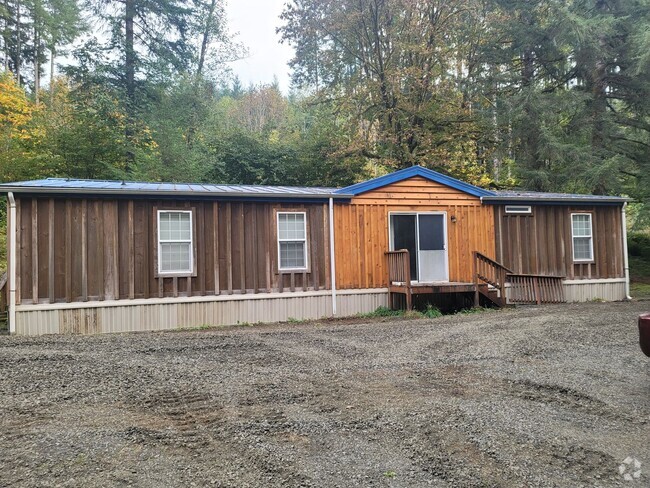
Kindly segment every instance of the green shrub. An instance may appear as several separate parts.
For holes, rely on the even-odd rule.
[[[381,306],[374,311],[364,314],[359,314],[360,316],[369,318],[376,317],[385,317],[400,316],[403,312],[399,310],[393,310],[387,307]]]
[[[628,251],[630,256],[635,257],[639,257],[650,261],[650,235],[646,233],[636,232],[628,234]]]
[[[422,312],[423,316],[427,318],[435,318],[440,317],[443,315],[441,311],[436,307],[432,306],[431,304],[427,304],[426,308],[424,312]]]
[[[470,308],[466,308],[462,309],[457,313],[464,314],[470,314],[481,313],[490,311],[490,309],[489,308],[479,307],[472,307]]]

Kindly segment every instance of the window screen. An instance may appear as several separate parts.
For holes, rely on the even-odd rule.
[[[191,273],[193,269],[192,242],[192,220],[190,211],[159,211],[158,231],[159,251],[159,273]]]
[[[572,230],[573,252],[573,261],[593,261],[592,220],[591,214],[572,214]]]
[[[307,263],[306,217],[305,212],[281,212],[277,214],[278,222],[279,269],[284,270],[307,269]]]

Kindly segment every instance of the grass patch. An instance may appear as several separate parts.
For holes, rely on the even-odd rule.
[[[650,283],[634,282],[630,284],[630,293],[633,298],[650,298]]]
[[[628,237],[629,263],[630,271],[630,293],[633,298],[650,298],[650,235],[646,233],[631,233]]]
[[[629,256],[630,278],[633,282],[650,283],[650,260],[640,256]]]
[[[486,310],[487,309],[479,308],[465,309],[458,312],[444,313],[439,309],[431,304],[427,304],[425,310],[393,310],[387,307],[380,306],[374,311],[367,313],[357,314],[356,317],[361,318],[375,318],[398,317],[413,319],[420,319],[425,318],[432,319],[448,315],[453,315],[456,313],[478,313]]]
[[[493,309],[482,307],[473,307],[469,308],[462,309],[457,313],[462,314],[474,314],[488,312],[492,311]]]
[[[361,314],[357,314],[357,317],[364,318],[374,318],[397,317],[401,317],[414,319],[423,318],[434,318],[441,317],[443,314],[439,309],[429,304],[428,304],[425,310],[421,311],[415,310],[405,311],[407,310],[393,310],[387,307],[382,306],[377,308],[375,311]]]
[[[308,322],[308,320],[306,319],[297,319],[293,317],[288,317],[287,322],[294,325],[301,324]]]
[[[367,318],[392,317],[404,315],[404,310],[393,310],[387,307],[379,306],[375,311],[364,313],[357,314],[358,317]]]

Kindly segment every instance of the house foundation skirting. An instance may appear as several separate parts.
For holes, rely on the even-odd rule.
[[[290,320],[315,319],[332,316],[332,297],[330,289],[323,291],[245,295],[229,295],[109,301],[28,305],[16,306],[15,334],[21,335],[64,334],[69,333],[82,334],[165,330],[206,326],[231,325],[264,322],[278,322]],[[387,288],[337,291],[337,316],[348,316],[372,311],[379,307],[387,305]]]
[[[563,280],[564,296],[566,302],[584,302],[596,300],[609,301],[621,301],[627,299],[626,290],[626,278],[609,278],[605,279]],[[511,285],[506,282],[506,293],[507,303],[511,305]]]
[[[573,280],[564,280],[564,286],[565,298],[567,302],[583,302],[595,300],[612,301],[620,301],[626,299],[626,278],[613,278],[611,279]]]

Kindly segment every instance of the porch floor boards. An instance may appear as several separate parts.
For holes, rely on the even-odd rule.
[[[401,293],[406,294],[410,288],[410,294],[434,294],[455,293],[476,292],[476,286],[474,283],[457,282],[424,282],[412,283],[409,288],[404,282],[392,282],[389,287],[390,293]]]

